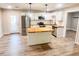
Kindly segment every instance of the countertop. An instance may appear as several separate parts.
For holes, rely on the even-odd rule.
[[[57,28],[64,28],[64,26],[62,25],[51,25]]]
[[[42,32],[50,32],[55,31],[51,28],[45,27],[30,27],[32,28],[28,28],[27,31],[30,33]]]
[[[64,28],[64,26],[63,22],[56,22],[58,23],[51,25],[57,28]]]
[[[64,26],[62,22],[60,23],[58,22],[57,24],[53,24],[45,27],[40,27],[36,25],[37,26],[32,26],[32,27],[27,29],[28,32],[30,33],[43,32],[51,32],[55,30],[51,27],[53,26],[55,28],[64,28]]]

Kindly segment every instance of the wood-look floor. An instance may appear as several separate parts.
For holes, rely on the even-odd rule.
[[[72,38],[74,40],[76,35],[76,31],[71,30],[67,30],[66,35],[67,38]]]
[[[74,56],[79,55],[79,45],[77,45],[73,42],[75,41],[70,38],[54,38],[52,35],[51,43],[47,44],[40,45],[34,46],[28,46],[27,41],[27,36],[22,36],[19,34],[13,34],[11,35],[5,36],[0,39],[0,56],[65,56],[63,55],[69,56],[69,55],[73,56],[74,54]]]

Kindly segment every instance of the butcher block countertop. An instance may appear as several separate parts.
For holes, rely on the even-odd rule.
[[[26,30],[30,33],[42,32],[50,32],[55,31],[51,28],[45,27],[31,27],[33,28],[29,28]]]

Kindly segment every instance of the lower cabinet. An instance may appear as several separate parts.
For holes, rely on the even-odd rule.
[[[63,37],[64,33],[64,28],[62,27],[58,28],[57,29],[57,37]]]

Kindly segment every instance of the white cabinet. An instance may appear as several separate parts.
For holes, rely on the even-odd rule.
[[[38,32],[34,33],[28,33],[28,40],[27,41],[28,45],[31,45],[42,44],[51,42],[52,37],[51,32]]]
[[[78,19],[77,31],[75,41],[76,44],[79,44],[79,21]]]
[[[61,28],[57,28],[57,37],[63,37],[64,29],[63,27],[59,27]]]

